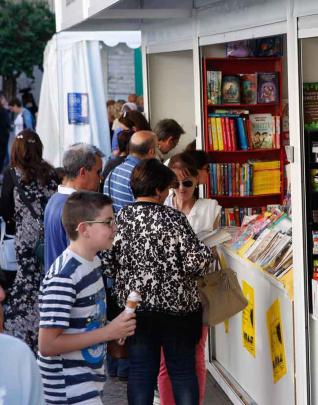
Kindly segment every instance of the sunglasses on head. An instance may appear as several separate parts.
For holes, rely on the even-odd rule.
[[[176,189],[180,187],[181,183],[183,187],[189,188],[193,186],[194,184],[192,180],[185,180],[183,181],[177,181],[173,182],[172,187],[172,188]]]

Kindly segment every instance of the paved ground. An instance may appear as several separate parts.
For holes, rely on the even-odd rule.
[[[127,405],[126,392],[126,383],[120,381],[116,378],[108,378],[105,387],[104,404],[111,405]],[[215,381],[208,372],[207,386],[206,393],[206,397],[204,405],[230,405],[231,401],[228,399]]]

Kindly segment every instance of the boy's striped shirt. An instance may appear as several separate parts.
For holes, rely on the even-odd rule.
[[[91,263],[67,249],[57,258],[44,278],[40,293],[39,305],[40,309],[40,328],[63,328],[65,334],[71,334],[80,333],[98,328],[105,325],[106,319],[106,308],[105,291],[100,270],[100,260],[96,257]],[[46,404],[76,404],[100,396],[105,380],[104,366],[105,344],[99,344],[92,347],[52,357],[44,357],[39,353],[39,362],[44,388]]]

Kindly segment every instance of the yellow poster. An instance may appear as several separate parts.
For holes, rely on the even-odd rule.
[[[281,316],[280,303],[278,299],[273,302],[273,303],[267,312],[267,325],[269,336],[270,347],[272,364],[273,374],[274,384],[287,373],[286,357],[285,352],[283,330]]]
[[[228,334],[229,332],[229,319],[227,319],[224,321],[224,325],[225,333]]]
[[[248,300],[248,304],[245,308],[242,313],[242,335],[243,345],[255,358],[256,354],[256,338],[255,319],[254,296],[254,289],[245,281],[243,281],[243,285],[242,287],[243,293],[247,300]]]

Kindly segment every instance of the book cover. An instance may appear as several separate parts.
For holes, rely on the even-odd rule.
[[[275,134],[273,131],[273,118],[271,114],[250,114],[249,118],[250,124],[250,136],[252,144],[252,148],[256,149],[271,148],[273,147],[273,137]]]
[[[208,104],[214,105],[217,104],[221,104],[221,96],[222,76],[222,72],[220,71],[207,71],[207,80]]]
[[[278,102],[279,98],[278,78],[278,74],[275,72],[268,73],[267,72],[263,73],[257,73],[257,102],[260,103],[274,103]]]
[[[217,132],[216,119],[215,117],[211,117],[210,119],[211,125],[212,138],[213,150],[217,151],[218,149],[219,151],[218,137]]]
[[[311,169],[311,181],[312,191],[317,192],[318,192],[318,169]]]
[[[241,103],[244,104],[256,104],[257,102],[257,75],[255,74],[242,74],[241,77]]]
[[[318,254],[318,231],[313,230],[312,232],[313,248],[312,253],[314,254]]]
[[[314,131],[318,130],[318,83],[303,83],[303,93],[304,115],[304,129],[310,131]]]
[[[253,54],[254,40],[241,40],[239,41],[234,41],[226,43],[226,56],[229,57],[244,57],[253,56]]]
[[[222,128],[221,117],[216,117],[216,126],[217,134],[218,146],[218,150],[223,151],[224,151],[224,144],[223,139]]]
[[[223,77],[222,84],[222,100],[223,104],[240,104],[240,80],[239,76],[231,75],[227,75]]]
[[[254,50],[255,56],[262,57],[270,57],[268,56],[281,57],[283,54],[283,36],[281,35],[277,35],[275,36],[260,38],[256,39],[255,43],[255,47]]]

